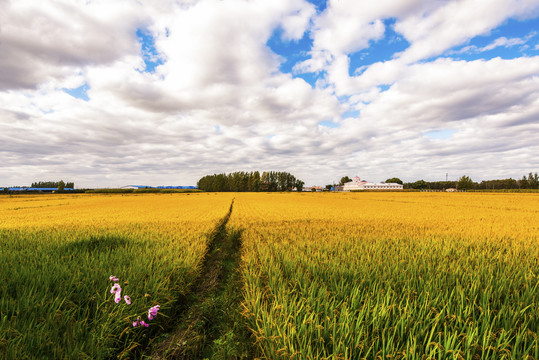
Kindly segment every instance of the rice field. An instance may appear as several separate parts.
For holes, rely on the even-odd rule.
[[[51,195],[0,197],[0,358],[11,359],[101,359],[119,355],[128,358],[130,353],[160,331],[177,302],[188,291],[197,273],[206,250],[208,238],[215,225],[227,212],[232,195],[188,194],[106,195]],[[112,283],[108,278],[112,275],[118,277],[124,294],[130,296],[133,304],[116,303],[110,291]],[[133,328],[132,324],[140,315],[146,320],[146,310],[160,304],[160,313],[148,328]]]
[[[243,254],[245,287],[244,313],[264,358],[277,359],[539,359],[539,197],[534,194],[349,193],[345,194],[269,194],[264,196],[239,193],[229,225],[245,229]]]
[[[233,197],[235,204],[226,228],[241,236],[241,265],[243,301],[237,305],[259,359],[539,359],[539,194],[469,193],[199,193],[195,194],[89,195],[36,195],[0,197],[0,358],[90,359],[141,357],[139,351],[168,331],[170,323],[184,320],[178,310],[200,273],[212,232],[229,211]],[[113,300],[111,275],[117,276],[123,294],[131,297],[132,304]],[[161,306],[154,320],[147,320],[148,309]],[[138,316],[150,323],[148,327],[132,327]]]

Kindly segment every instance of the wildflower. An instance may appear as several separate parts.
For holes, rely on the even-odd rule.
[[[131,303],[131,298],[129,296],[125,295],[124,298],[124,300],[127,304],[128,305],[132,304]]]
[[[110,293],[115,294],[119,293],[121,292],[121,288],[119,284],[115,283],[112,287],[110,291]]]
[[[149,320],[153,320],[153,319],[157,314],[157,313],[159,310],[160,305],[158,305],[151,307],[148,311],[148,318]]]
[[[149,327],[149,324],[145,322],[142,320],[140,322],[141,327],[142,326]]]
[[[113,275],[112,274],[109,278],[110,281],[117,282],[119,281],[119,279]]]
[[[119,303],[121,300],[121,293],[119,290],[115,295],[115,303]]]
[[[133,327],[137,327],[140,323],[141,319],[140,320],[140,315],[133,323]]]

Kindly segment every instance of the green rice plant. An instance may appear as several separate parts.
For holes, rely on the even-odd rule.
[[[451,198],[446,194],[322,194],[303,200],[301,195],[253,199],[255,195],[237,195],[236,210],[231,219],[231,225],[245,228],[243,253],[245,290],[244,313],[262,356],[271,359],[537,359],[539,319],[539,257],[537,196],[530,194],[507,195],[463,194]]]
[[[0,357],[10,359],[34,358],[39,359],[104,359],[112,357],[129,358],[161,332],[175,315],[179,304],[189,291],[199,272],[210,234],[219,219],[225,215],[230,204],[230,197],[210,201],[177,194],[171,194],[117,196],[93,195],[54,197],[16,197],[0,204],[0,333]],[[123,300],[116,304],[109,277],[112,273],[122,280],[118,283],[131,298],[130,306]],[[139,326],[133,327],[138,315],[147,314],[148,309],[160,305],[159,316],[151,321],[148,328]]]

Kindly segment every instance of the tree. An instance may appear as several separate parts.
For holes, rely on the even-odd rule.
[[[392,177],[394,178],[390,178],[385,181],[387,183],[395,183],[403,185],[403,181],[396,177]]]
[[[530,189],[535,189],[539,188],[539,176],[537,172],[534,174],[533,174],[530,172],[528,176],[527,182]]]
[[[471,178],[465,175],[459,179],[457,184],[457,188],[461,190],[465,190],[472,189],[474,185],[474,184]]]
[[[65,184],[63,180],[59,180],[61,181],[58,184],[58,191],[63,191],[65,187]]]
[[[285,172],[265,172],[261,174],[257,171],[255,172],[238,172],[209,175],[202,177],[197,183],[198,188],[205,191],[222,192],[227,192],[232,191],[236,192],[253,191],[291,191],[298,180],[292,174]]]
[[[261,181],[260,180],[260,175],[259,171],[255,171],[253,174],[252,179],[253,177],[253,188],[252,190],[256,192],[259,192],[260,190]]]
[[[428,185],[427,182],[422,179],[411,184],[411,188],[416,189],[423,189],[427,188]]]
[[[353,180],[351,179],[347,176],[345,176],[341,178],[339,185],[341,186],[348,182],[350,182]]]
[[[299,192],[303,191],[304,182],[300,180],[297,180],[295,184],[296,190]]]

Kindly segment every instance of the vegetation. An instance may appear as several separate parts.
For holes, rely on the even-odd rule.
[[[421,180],[411,183],[404,183],[404,189],[421,189],[442,190],[450,188],[455,188],[467,190],[491,190],[512,189],[516,190],[529,189],[534,190],[539,189],[539,174],[530,172],[527,176],[523,176],[522,180],[516,180],[511,178],[507,179],[489,180],[484,180],[479,183],[471,181],[471,178],[465,175],[460,177],[458,181],[443,181],[429,182]]]
[[[539,297],[539,258],[537,194],[460,194],[456,196],[440,193],[384,193],[338,194],[299,197],[274,195],[238,194],[229,225],[245,230],[242,236],[244,247],[245,315],[264,359],[387,359],[539,359]]]
[[[296,178],[291,174],[287,172],[263,172],[261,176],[258,170],[254,172],[236,172],[228,174],[217,174],[204,176],[198,181],[197,185],[199,189],[212,192],[261,192],[292,191],[295,187],[299,192],[303,188],[304,182]]]
[[[390,178],[385,181],[385,183],[395,183],[403,185],[403,181],[400,179],[396,177],[392,177],[394,178]]]
[[[369,193],[274,193],[110,194],[34,195],[5,197],[0,205],[0,353],[6,358],[55,358],[106,359],[110,358],[249,359],[364,359],[388,358],[397,359],[539,359],[539,247],[537,194],[475,193]],[[131,305],[111,294],[110,274],[119,277],[123,295],[130,295]],[[136,319],[159,305],[159,315],[145,327]]]
[[[33,182],[30,187],[37,188],[58,188],[62,187],[61,191],[65,188],[74,188],[74,183],[72,182],[65,182],[62,180],[58,181],[60,182],[51,181],[47,181]]]
[[[61,359],[104,359],[113,357],[128,358],[139,348],[161,332],[175,317],[175,313],[198,276],[211,234],[219,220],[226,214],[232,198],[225,194],[218,197],[202,194],[191,196],[177,194],[163,195],[121,196],[87,195],[68,195],[14,196],[0,202],[0,357],[8,359],[38,358]],[[132,298],[131,306],[124,303],[116,304],[110,291],[109,275],[120,277],[124,293]],[[132,328],[132,322],[155,304],[160,304],[160,315],[146,328]]]
[[[343,176],[345,177],[342,177],[339,183],[340,186],[344,185],[345,183],[350,182],[353,180],[347,176]]]

